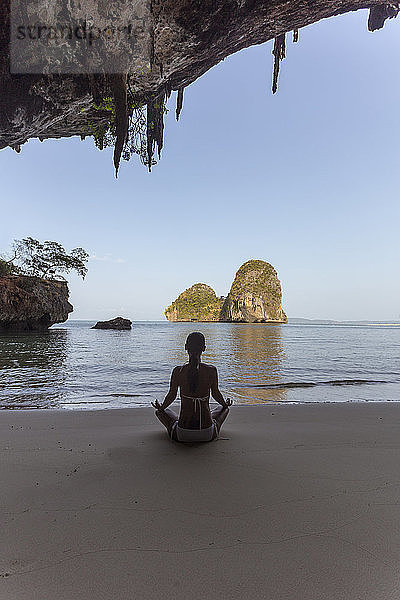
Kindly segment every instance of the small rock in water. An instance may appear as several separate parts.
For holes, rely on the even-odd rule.
[[[96,329],[107,329],[126,330],[130,330],[132,326],[132,321],[121,317],[118,317],[111,320],[105,321],[99,321],[91,328]]]

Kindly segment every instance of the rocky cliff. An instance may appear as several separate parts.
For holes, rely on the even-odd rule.
[[[170,321],[202,321],[243,322],[287,323],[287,318],[282,309],[282,296],[281,285],[275,270],[269,263],[261,260],[250,260],[243,264],[237,272],[229,293],[227,297],[217,297],[215,291],[208,285],[201,283],[196,284],[184,291],[165,311],[166,318]]]
[[[170,321],[219,321],[220,313],[225,298],[218,298],[214,290],[208,285],[201,283],[197,283],[192,286],[179,295],[177,299],[165,310],[165,316]]]
[[[120,158],[136,152],[151,169],[156,144],[160,152],[163,144],[163,119],[165,111],[165,101],[173,90],[177,90],[177,117],[182,106],[184,88],[226,57],[244,48],[274,39],[274,91],[279,70],[279,63],[285,56],[286,35],[294,30],[294,40],[298,40],[298,30],[322,19],[360,9],[370,8],[368,26],[371,31],[382,27],[386,19],[396,16],[399,9],[399,0],[290,0],[204,0],[200,2],[185,0],[151,0],[147,2],[113,2],[113,14],[120,15],[124,23],[141,23],[140,30],[134,30],[135,52],[119,52],[115,60],[127,59],[115,71],[107,65],[110,47],[102,55],[96,48],[103,48],[101,42],[90,44],[96,69],[79,66],[78,56],[57,73],[57,65],[68,57],[77,45],[74,38],[67,48],[64,40],[62,54],[54,57],[50,54],[39,68],[22,59],[15,70],[10,69],[10,47],[18,52],[21,46],[15,24],[10,28],[10,1],[0,1],[0,149],[8,145],[19,152],[22,144],[32,137],[41,139],[78,135],[83,138],[87,135],[93,136],[100,150],[110,142],[115,144],[114,164],[118,166]],[[109,25],[108,5],[97,0],[88,0],[84,4],[85,11],[98,26]],[[62,3],[62,23],[72,23],[76,14],[70,14],[69,3]],[[56,23],[53,4],[42,0],[40,4],[49,9],[49,24]],[[34,13],[27,23],[46,22],[41,12],[40,20]],[[35,10],[34,3],[18,2],[22,9]],[[37,39],[34,44],[34,57],[39,55]],[[83,56],[88,59],[89,45],[85,44]],[[50,47],[43,38],[44,49],[49,51]]]
[[[282,296],[281,285],[276,272],[272,265],[262,260],[250,260],[243,264],[238,270],[222,309],[220,317],[220,321],[235,322],[256,322],[287,323],[287,318],[282,309]]]
[[[47,280],[36,277],[9,275],[0,277],[0,332],[19,331],[44,331],[53,324],[66,321],[69,313],[73,311],[73,307],[68,301],[69,291],[66,281]]]

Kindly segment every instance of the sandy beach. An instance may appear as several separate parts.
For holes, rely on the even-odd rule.
[[[207,444],[187,445],[170,442],[151,408],[101,411],[1,411],[0,416],[1,440],[1,521],[0,596],[2,600],[113,600],[173,598],[189,600],[211,598],[284,600],[339,599],[399,599],[400,526],[399,521],[400,404],[392,403],[257,406],[233,406],[218,441]]]

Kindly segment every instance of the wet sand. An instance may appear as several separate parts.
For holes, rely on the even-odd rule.
[[[0,411],[1,522],[0,598],[6,600],[145,600],[164,599],[335,600],[398,600],[400,593],[399,567],[400,549],[400,403],[369,403],[286,406],[233,406],[217,442],[187,445],[169,441],[152,408],[102,411]]]

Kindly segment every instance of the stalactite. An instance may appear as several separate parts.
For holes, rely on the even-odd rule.
[[[274,47],[272,53],[274,56],[274,68],[273,77],[272,92],[276,93],[278,85],[278,79],[280,67],[280,62],[285,58],[286,54],[286,33],[276,36],[274,43]]]
[[[147,152],[148,168],[151,172],[155,147],[157,144],[158,156],[160,158],[163,145],[164,119],[164,115],[165,93],[162,94],[154,98],[147,103]]]
[[[392,18],[396,17],[400,10],[399,6],[399,2],[394,2],[384,5],[379,5],[371,7],[370,10],[368,22],[368,27],[369,31],[374,31],[383,28],[386,19]]]
[[[185,87],[180,87],[178,90],[177,94],[176,113],[176,120],[179,121],[179,119],[183,104],[184,88]]]
[[[125,74],[113,76],[112,85],[115,109],[116,140],[114,150],[114,163],[116,178],[118,175],[118,171],[123,148],[128,136],[128,128],[129,124],[127,102],[127,75]]]
[[[99,150],[103,150],[104,148],[104,133],[101,133],[98,138],[97,141],[97,143]]]
[[[170,97],[172,92],[172,88],[171,88],[170,84],[166,84],[165,87],[165,98],[167,101]]]
[[[293,30],[293,43],[297,43],[299,39],[299,31],[297,28]]]

